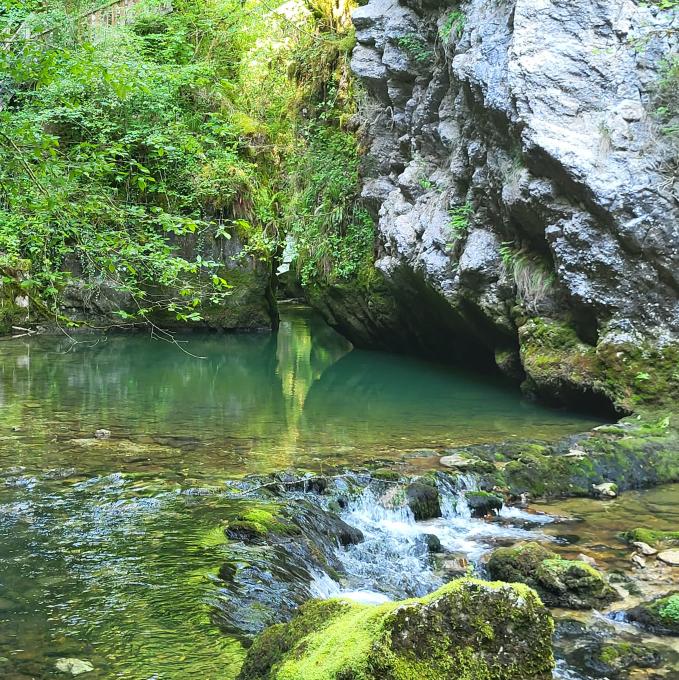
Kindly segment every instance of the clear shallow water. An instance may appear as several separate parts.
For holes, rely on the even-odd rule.
[[[55,662],[62,656],[89,660],[96,669],[83,677],[144,679],[233,678],[243,653],[239,644],[220,633],[209,618],[216,592],[213,574],[227,555],[219,525],[243,506],[222,493],[229,477],[293,466],[319,468],[332,463],[358,464],[373,456],[399,456],[402,450],[496,440],[514,436],[552,438],[591,427],[596,422],[527,403],[505,385],[409,358],[351,350],[347,343],[304,309],[292,309],[285,316],[278,335],[187,336],[181,344],[198,359],[167,343],[143,337],[80,338],[76,346],[67,339],[43,338],[2,343],[0,361],[0,677],[12,680],[55,677]],[[92,437],[98,427],[112,430],[108,441]]]
[[[172,344],[142,336],[80,337],[77,346],[66,338],[40,338],[0,343],[0,445],[12,451],[12,462],[28,465],[75,465],[110,473],[144,455],[158,468],[236,475],[302,465],[317,467],[324,462],[363,462],[370,456],[419,447],[437,447],[497,440],[517,436],[554,439],[599,423],[567,412],[547,409],[522,399],[516,390],[497,380],[480,378],[451,368],[401,356],[356,350],[305,308],[288,308],[277,334],[225,335],[190,335],[180,339],[181,346],[196,356],[190,356]],[[91,439],[96,428],[111,429],[113,439],[103,442]]]

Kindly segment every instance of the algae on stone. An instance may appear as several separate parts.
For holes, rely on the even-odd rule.
[[[548,680],[554,664],[551,642],[553,623],[549,614],[535,592],[526,586],[491,583],[470,579],[460,579],[423,598],[372,606],[337,600],[307,603],[290,623],[273,626],[260,635],[248,652],[238,680],[431,680]]]
[[[651,632],[662,635],[679,635],[679,591],[677,591],[642,604],[635,607],[627,612],[627,617]]]
[[[492,578],[504,581],[524,583],[535,589],[547,606],[584,609],[604,606],[619,598],[618,594],[607,582],[603,575],[590,565],[582,561],[564,559],[536,543],[526,543],[507,548],[500,548],[494,551],[488,563],[488,569]]]

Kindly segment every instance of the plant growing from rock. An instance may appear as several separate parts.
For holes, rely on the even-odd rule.
[[[449,225],[454,239],[456,241],[462,239],[467,233],[469,229],[471,217],[473,214],[473,206],[469,201],[464,204],[453,208],[449,210],[450,221]]]
[[[425,40],[421,37],[415,34],[409,34],[409,35],[398,37],[396,40],[396,44],[407,52],[410,57],[416,62],[420,64],[427,63],[433,56],[433,51],[429,49]]]

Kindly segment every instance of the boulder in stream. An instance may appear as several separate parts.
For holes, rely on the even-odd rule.
[[[414,481],[406,488],[406,500],[408,505],[412,511],[415,519],[419,521],[440,517],[442,513],[441,510],[438,490],[436,486],[422,481]]]
[[[238,680],[347,680],[357,678],[364,680],[393,680],[408,678],[475,680],[549,680],[553,667],[552,641],[553,621],[534,591],[523,585],[496,584],[470,579],[459,579],[423,598],[368,606],[340,600],[313,601],[301,607],[297,616],[290,623],[272,626],[257,637],[249,651]]]
[[[534,588],[547,606],[575,609],[590,609],[605,606],[620,598],[617,591],[608,584],[603,574],[590,565],[582,561],[564,559],[537,543],[524,543],[513,547],[496,549],[488,562],[488,568],[492,578],[503,581],[524,583]]]
[[[483,517],[494,514],[497,511],[501,510],[503,506],[503,500],[501,496],[484,491],[467,491],[464,496],[473,517]]]
[[[637,623],[650,632],[661,635],[679,635],[679,590],[637,606],[627,612],[628,619]]]

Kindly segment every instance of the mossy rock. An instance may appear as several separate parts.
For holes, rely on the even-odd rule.
[[[465,493],[465,498],[473,517],[484,517],[502,509],[503,505],[503,498],[496,494],[483,491],[469,491]]]
[[[601,644],[592,652],[591,663],[597,672],[618,678],[622,673],[627,678],[626,671],[636,668],[651,668],[659,666],[662,658],[658,652],[643,645],[639,645],[628,642],[610,642]]]
[[[572,324],[565,320],[536,317],[528,320],[518,329],[521,359],[527,378],[524,389],[528,392],[547,400],[580,407],[586,404],[589,408],[611,413],[613,406],[618,413],[633,412],[640,407],[655,407],[673,405],[679,397],[679,342],[661,348],[648,343],[637,344],[627,343],[616,344],[601,342],[596,346],[585,343],[578,336]]]
[[[679,545],[679,531],[666,531],[654,530],[643,528],[636,528],[622,533],[622,537],[627,543],[643,542],[653,547],[666,546],[672,546]]]
[[[425,680],[546,680],[551,677],[554,664],[551,641],[554,622],[534,591],[524,586],[460,579],[423,598],[370,606],[336,600],[307,603],[290,623],[273,626],[259,636],[250,648],[238,680]]]
[[[457,449],[455,454],[479,457],[485,460],[504,461],[503,465],[492,473],[480,476],[481,488],[505,487],[511,497],[519,497],[526,494],[534,498],[568,496],[598,497],[601,484],[614,483],[619,493],[634,488],[646,487],[679,481],[679,417],[676,413],[664,411],[651,411],[621,420],[615,428],[598,429],[586,434],[568,437],[549,446],[532,442],[514,442],[509,444],[479,445]]]
[[[588,609],[605,606],[619,598],[617,591],[610,586],[602,574],[590,565],[581,561],[564,559],[537,543],[524,543],[510,548],[500,548],[493,552],[488,563],[488,569],[492,578],[510,582],[526,583],[537,591],[547,606],[575,609]]]
[[[250,541],[263,539],[272,534],[279,535],[293,535],[301,533],[299,527],[283,517],[279,516],[268,510],[257,508],[253,508],[238,515],[234,520],[230,520],[225,527],[225,535],[232,540],[241,540]]]
[[[406,490],[406,501],[413,513],[415,519],[419,521],[440,517],[441,513],[440,500],[438,490],[436,486],[423,480],[419,480],[409,484]]]
[[[627,617],[649,631],[661,635],[679,635],[679,590],[633,608],[627,612]]]

